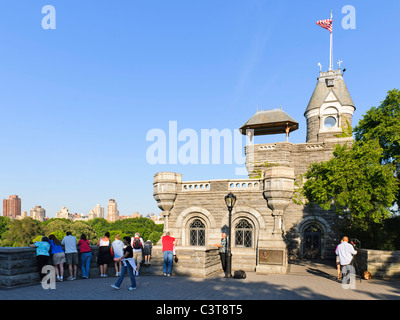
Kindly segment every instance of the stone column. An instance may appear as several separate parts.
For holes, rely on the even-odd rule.
[[[274,223],[272,231],[266,239],[260,242],[258,250],[258,255],[256,272],[261,273],[286,273],[288,264],[287,251],[287,246],[283,237],[283,224],[285,211],[290,204],[294,191],[294,181],[295,179],[294,168],[283,166],[274,166],[266,169],[264,175],[264,190],[263,195],[267,202],[268,207],[272,210],[272,215]]]

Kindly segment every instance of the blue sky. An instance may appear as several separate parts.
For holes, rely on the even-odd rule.
[[[329,32],[315,25],[316,20],[329,18],[330,10],[334,10],[334,68],[339,58],[347,70],[345,80],[357,108],[353,122],[353,126],[370,107],[379,105],[390,89],[399,88],[400,14],[400,0],[375,1],[365,0],[336,1],[187,0],[153,1],[120,0],[116,1],[4,0],[0,6],[0,107],[2,118],[0,129],[0,197],[18,194],[22,199],[22,210],[28,211],[37,204],[44,207],[48,216],[53,218],[62,206],[67,206],[71,212],[86,213],[98,203],[105,207],[109,198],[116,198],[121,214],[133,214],[136,210],[143,214],[160,212],[152,195],[153,175],[161,170],[182,173],[184,181],[235,178],[236,165],[150,165],[146,159],[146,151],[153,142],[146,141],[146,134],[156,127],[168,133],[169,121],[177,121],[178,131],[189,128],[199,133],[201,129],[233,130],[242,126],[258,109],[282,108],[300,123],[300,129],[291,135],[290,142],[305,143],[305,122],[303,114],[314,89],[319,70],[318,61],[326,71],[329,63]],[[346,30],[341,27],[344,5],[352,5],[356,10],[356,30]],[[42,29],[42,8],[51,4],[56,10],[56,30]],[[284,141],[282,135],[257,138],[256,143]]]

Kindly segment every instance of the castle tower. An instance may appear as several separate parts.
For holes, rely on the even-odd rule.
[[[344,132],[347,128],[352,126],[352,119],[355,108],[353,101],[346,86],[341,69],[336,70],[330,70],[326,72],[321,71],[313,94],[304,115],[307,122],[307,142],[322,142],[330,138],[335,138]]]

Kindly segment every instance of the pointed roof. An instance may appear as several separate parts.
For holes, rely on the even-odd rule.
[[[286,129],[289,125],[290,132],[297,130],[299,128],[299,124],[291,117],[287,114],[281,109],[270,109],[272,110],[257,111],[255,115],[240,128],[240,132],[244,135],[246,135],[246,130],[250,129],[254,130],[254,136],[255,136],[286,133]]]
[[[320,108],[330,94],[333,93],[334,95],[341,104],[341,105],[352,106],[354,107],[354,103],[350,95],[346,85],[344,81],[343,76],[340,69],[338,70],[333,70],[326,72],[321,72],[316,86],[313,94],[310,100],[307,108],[305,114],[309,111],[313,109]]]

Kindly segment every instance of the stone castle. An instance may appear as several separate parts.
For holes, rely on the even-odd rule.
[[[249,175],[249,179],[234,179],[203,181],[182,181],[182,174],[167,172],[157,173],[154,177],[154,197],[164,217],[164,231],[170,231],[172,236],[178,239],[178,246],[186,252],[208,252],[208,248],[220,242],[222,232],[228,232],[228,211],[223,198],[232,191],[238,199],[232,213],[231,241],[232,245],[232,270],[242,269],[259,273],[286,273],[290,258],[325,259],[333,258],[338,236],[335,230],[335,215],[318,207],[311,208],[303,204],[297,204],[292,200],[297,183],[302,183],[300,176],[305,173],[311,163],[329,160],[336,144],[352,143],[352,137],[345,134],[346,128],[351,127],[355,107],[344,81],[342,69],[320,72],[314,92],[305,111],[307,127],[306,143],[294,144],[288,141],[270,144],[248,144],[245,148],[247,170]],[[289,116],[281,108],[267,111],[258,111],[240,130],[249,137],[286,132],[287,135],[298,128],[298,123]]]

